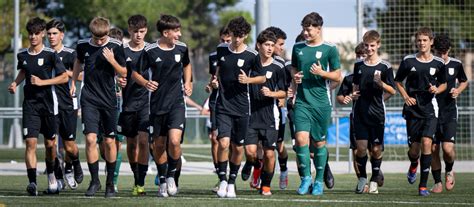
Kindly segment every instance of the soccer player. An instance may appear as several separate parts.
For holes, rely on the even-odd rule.
[[[160,182],[159,197],[175,196],[178,190],[174,178],[178,163],[181,158],[181,144],[183,130],[185,122],[185,105],[184,96],[190,96],[192,93],[192,72],[187,45],[179,41],[181,34],[181,25],[177,17],[165,14],[161,16],[156,25],[157,29],[161,36],[156,42],[147,46],[143,55],[143,69],[149,68],[150,73],[150,80],[136,81],[141,85],[145,87],[151,92],[150,99],[150,133],[153,138],[153,148],[154,158],[157,165]]]
[[[457,112],[456,98],[465,90],[468,85],[467,78],[461,61],[449,56],[449,52],[451,48],[451,41],[448,36],[444,34],[440,34],[435,36],[434,43],[434,48],[437,54],[444,60],[447,71],[446,79],[447,83],[447,88],[444,92],[437,95],[436,97],[439,109],[438,124],[433,145],[433,158],[431,164],[433,176],[435,183],[431,191],[434,193],[441,193],[443,188],[441,178],[441,164],[439,152],[441,147],[443,150],[443,157],[445,164],[445,188],[449,191],[453,189],[455,183],[453,167],[455,156],[455,150],[454,145],[456,136],[457,120],[458,115]],[[460,83],[456,88],[456,81]]]
[[[381,37],[379,33],[373,29],[364,34],[363,41],[367,51],[367,57],[362,61],[356,62],[354,66],[353,85],[353,93],[359,94],[353,108],[353,123],[356,141],[357,151],[355,159],[357,163],[359,172],[359,180],[356,189],[356,193],[360,194],[364,192],[367,181],[366,164],[368,159],[367,150],[371,151],[371,157],[372,175],[369,186],[369,193],[374,194],[378,194],[378,185],[377,180],[382,162],[382,158],[385,123],[385,107],[384,103],[385,97],[395,94],[393,72],[390,64],[379,57],[378,50],[380,48]]]
[[[294,80],[297,85],[298,83],[295,107],[296,146],[295,148],[301,174],[301,184],[297,192],[302,195],[308,193],[312,180],[310,168],[310,151],[309,146],[311,137],[314,142],[315,151],[313,160],[316,168],[316,176],[312,191],[313,195],[323,195],[323,178],[324,170],[327,160],[327,155],[326,140],[327,130],[331,116],[331,104],[329,94],[329,86],[328,81],[340,82],[341,78],[339,55],[335,45],[325,42],[322,37],[322,31],[323,19],[318,13],[312,12],[304,17],[301,23],[304,31],[305,42],[298,43],[293,47],[292,56],[292,63]]]
[[[71,82],[57,85],[55,87],[58,99],[58,105],[59,109],[57,119],[58,133],[62,140],[62,146],[57,146],[65,149],[66,155],[64,159],[65,162],[64,175],[66,182],[71,189],[76,189],[83,179],[83,172],[80,164],[78,147],[75,141],[76,137],[77,114],[78,107],[77,98],[70,96],[69,91]],[[66,73],[68,77],[72,77],[72,71],[76,55],[75,50],[64,46],[62,42],[64,37],[65,27],[64,23],[60,20],[54,19],[46,24],[47,36],[51,48],[55,50],[66,69]],[[57,155],[55,166],[56,170],[55,174],[59,182],[63,179],[63,173],[59,164],[59,160]]]
[[[408,156],[411,163],[407,175],[408,183],[413,184],[416,180],[416,173],[418,165],[418,159],[420,158],[421,173],[419,187],[419,196],[428,196],[429,192],[426,186],[432,159],[432,139],[436,131],[438,112],[438,107],[436,102],[435,95],[442,93],[446,88],[446,73],[443,59],[435,56],[431,53],[431,47],[433,43],[433,34],[431,29],[422,26],[415,34],[416,42],[418,53],[404,57],[400,65],[395,78],[395,83],[401,95],[405,101],[403,109],[403,115],[406,121],[409,149]],[[401,83],[406,79],[405,86]],[[421,159],[420,156],[420,149],[421,151]]]
[[[210,115],[210,120],[211,128],[210,132],[209,137],[211,141],[211,153],[213,161],[216,174],[218,173],[218,161],[217,154],[218,148],[217,131],[215,115],[215,108],[218,91],[217,89],[212,88],[212,81],[217,81],[216,73],[217,67],[217,52],[213,52],[209,54],[209,74],[211,75],[209,83],[205,90],[211,93],[208,100],[208,104]],[[220,29],[219,34],[220,40],[219,38],[220,43],[224,43],[229,44],[231,41],[231,37],[229,33],[229,29],[225,26]],[[217,191],[219,183],[218,181],[213,189],[214,192],[218,192]]]
[[[231,198],[236,197],[235,188],[235,182],[242,158],[244,140],[247,134],[250,112],[250,106],[248,92],[248,84],[263,84],[266,80],[264,75],[249,77],[251,71],[258,73],[261,69],[260,63],[257,58],[257,52],[246,45],[244,42],[248,36],[251,26],[244,18],[240,16],[231,20],[228,24],[232,40],[231,44],[220,44],[217,50],[218,67],[216,73],[217,80],[213,81],[213,88],[219,88],[219,92],[216,105],[216,124],[218,131],[218,139],[219,143],[218,152],[219,178],[220,182],[217,194],[220,198],[227,197]],[[229,159],[228,153],[229,149],[229,145],[231,145],[230,171],[229,180],[227,180],[227,166]]]
[[[125,87],[122,91],[122,111],[119,117],[117,129],[118,133],[127,137],[127,154],[131,169],[134,175],[134,184],[132,190],[132,195],[146,195],[144,187],[146,174],[148,167],[148,137],[149,113],[148,90],[140,85],[134,78],[138,73],[143,77],[148,77],[148,70],[140,67],[140,60],[145,48],[148,44],[144,40],[147,33],[147,19],[142,15],[137,14],[128,18],[128,32],[130,35],[130,41],[124,44],[124,50],[126,61],[127,73],[127,77],[133,77],[127,79],[127,83]]]
[[[122,43],[118,40],[109,37],[110,24],[108,19],[101,17],[96,17],[89,23],[89,28],[93,38],[87,39],[79,40],[76,48],[77,56],[74,64],[73,79],[73,83],[76,81],[80,71],[84,70],[84,85],[82,89],[81,96],[82,119],[84,131],[86,138],[86,153],[91,179],[89,186],[85,194],[87,196],[93,196],[101,187],[98,173],[99,169],[98,159],[99,155],[97,151],[97,138],[100,127],[105,144],[105,155],[107,175],[105,197],[112,197],[116,194],[114,188],[113,180],[116,163],[117,150],[115,142],[117,117],[118,112],[115,85],[115,77],[117,73],[121,77],[126,78],[127,73]],[[75,96],[76,89],[74,84],[71,84],[71,95]],[[83,63],[84,68],[80,67]]]
[[[16,93],[16,87],[25,79],[24,91],[23,110],[23,137],[26,143],[25,154],[25,161],[29,183],[26,190],[30,196],[38,196],[37,190],[36,171],[37,159],[36,154],[37,140],[40,132],[46,138],[44,139],[46,159],[45,158],[48,181],[48,186],[47,191],[50,193],[57,193],[59,189],[54,173],[54,167],[56,155],[55,140],[58,134],[57,129],[56,115],[58,114],[58,103],[54,85],[66,83],[68,79],[64,66],[60,59],[53,49],[44,46],[43,41],[45,34],[46,22],[42,19],[37,17],[28,21],[26,27],[28,32],[29,48],[21,49],[17,55],[18,61],[17,69],[20,70],[14,82],[9,85],[8,90],[11,94]]]

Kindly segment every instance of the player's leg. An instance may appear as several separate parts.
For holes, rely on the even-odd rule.
[[[279,165],[280,169],[279,185],[280,189],[286,189],[288,185],[288,170],[287,166],[288,158],[288,153],[286,148],[284,144],[284,139],[286,126],[287,108],[281,108],[280,119],[280,124],[278,132],[277,146],[278,160]]]
[[[429,174],[432,158],[431,153],[432,155],[432,146],[433,136],[436,130],[437,122],[437,118],[429,118],[431,119],[426,119],[424,125],[422,133],[421,145],[420,168],[421,173],[419,187],[419,196],[425,196],[429,195],[429,190],[425,187],[427,187],[427,182]]]
[[[58,184],[56,178],[54,174],[56,154],[57,149],[56,148],[57,128],[58,130],[56,116],[51,116],[41,116],[41,126],[40,133],[44,134],[45,141],[44,139],[45,151],[45,157],[46,167],[48,179],[48,189],[45,191],[47,194],[52,193],[59,193]]]
[[[331,117],[331,109],[317,108],[319,109],[310,109],[311,113],[312,120],[315,120],[311,126],[311,136],[314,142],[313,146],[315,147],[313,162],[316,169],[316,175],[313,186],[312,195],[322,195],[324,187],[324,172],[327,165],[328,152],[326,147],[326,143],[327,129],[328,129]]]
[[[116,109],[109,109],[105,110],[99,110],[101,114],[101,118],[103,125],[104,133],[103,135],[104,139],[103,141],[105,149],[104,151],[105,155],[106,167],[107,172],[106,187],[105,197],[112,197],[116,195],[115,189],[114,180],[117,162],[117,157],[118,153],[116,141],[116,128],[118,120],[117,111]]]
[[[257,142],[256,149],[256,161],[252,162],[253,166],[252,178],[250,182],[251,189],[252,188],[256,188],[257,190],[260,186],[261,180],[260,178],[263,167],[263,160],[264,152],[261,141],[258,140]]]
[[[278,133],[280,133],[276,130],[270,130],[266,129],[268,130],[260,130],[261,134],[262,145],[264,150],[264,162],[261,177],[262,182],[261,185],[261,191],[262,195],[267,196],[272,195],[270,185],[271,187],[271,182],[274,174],[275,164],[275,145],[278,139]]]
[[[158,197],[168,197],[167,187],[166,183],[167,167],[168,163],[167,162],[167,155],[166,151],[167,145],[167,139],[168,127],[166,126],[167,120],[167,115],[150,115],[150,132],[153,138],[153,157],[157,166],[157,170],[158,172],[160,185],[159,186]]]
[[[298,166],[298,171],[300,172],[301,182],[297,192],[302,195],[306,194],[308,192],[309,188],[312,183],[310,163],[310,153],[309,146],[310,132],[312,121],[308,115],[310,114],[308,110],[302,107],[299,107],[294,109],[295,121],[295,149]]]
[[[91,180],[88,188],[85,194],[87,196],[94,196],[97,191],[100,190],[101,186],[99,176],[99,154],[97,150],[97,134],[99,131],[100,119],[100,115],[99,110],[94,107],[86,106],[82,106],[82,121],[84,130],[86,146],[86,157],[89,170],[91,176]]]
[[[257,161],[257,152],[258,134],[258,130],[251,128],[249,128],[248,133],[246,137],[244,142],[245,146],[245,153],[246,161],[241,173],[242,180],[247,181],[250,176],[252,168],[256,165]]]
[[[373,126],[372,130],[371,131],[368,147],[370,150],[371,154],[370,163],[371,161],[372,175],[370,181],[369,189],[369,193],[374,194],[378,194],[378,190],[379,182],[378,184],[380,174],[380,170],[382,162],[384,146],[384,125],[379,125],[377,126]]]
[[[56,156],[54,166],[55,167],[54,171],[55,177],[57,181],[59,191],[65,189],[66,186],[64,180],[64,174],[63,172],[65,159],[64,150],[64,145],[62,140],[62,136],[59,135],[57,139],[55,139]]]
[[[445,186],[448,191],[453,189],[455,183],[453,167],[455,159],[455,150],[454,146],[455,142],[457,125],[457,120],[455,120],[444,124],[443,133],[444,131],[444,137],[442,146],[443,152],[443,157],[445,164]]]
[[[227,193],[228,182],[227,177],[227,167],[229,159],[229,149],[231,132],[233,124],[230,116],[226,114],[216,113],[216,125],[218,133],[217,140],[218,138],[218,150],[217,154],[218,162],[218,177],[220,182],[219,187],[217,193],[218,197],[226,197]]]
[[[367,152],[368,138],[368,134],[366,130],[359,130],[365,132],[357,133],[356,137],[357,153],[355,159],[358,167],[359,173],[359,177],[355,192],[359,194],[364,193],[367,182],[366,164],[368,159]]]
[[[116,135],[115,139],[116,153],[116,161],[113,179],[114,186],[114,190],[117,194],[118,192],[118,178],[119,176],[122,159],[122,155],[121,151],[122,143],[125,137],[122,135]]]
[[[441,167],[440,152],[441,140],[443,140],[442,126],[439,123],[437,130],[435,134],[435,138],[433,142],[432,149],[432,156],[431,169],[434,181],[434,184],[430,191],[434,193],[441,193],[443,189],[443,187],[441,177]]]
[[[148,170],[149,154],[149,137],[148,128],[150,125],[149,121],[148,108],[146,107],[140,111],[139,111],[137,119],[138,119],[138,133],[137,137],[136,137],[138,141],[137,156],[138,157],[137,162],[137,192],[138,195],[145,195],[146,193],[144,188],[145,182],[145,178]]]
[[[229,175],[226,197],[232,198],[236,198],[236,192],[235,183],[243,156],[244,152],[244,148],[243,145],[248,132],[249,116],[237,117],[232,117],[233,127],[231,131],[231,138],[230,143],[232,150],[232,155],[229,161],[230,170]]]
[[[420,143],[421,141],[421,134],[418,132],[423,129],[422,128],[423,124],[421,120],[418,120],[407,118],[406,121],[407,128],[408,142],[409,149],[407,153],[410,163],[410,165],[407,174],[407,178],[409,183],[412,184],[416,182],[416,175],[419,162],[421,145]]]
[[[211,153],[213,161],[214,166],[214,170],[217,176],[219,170],[218,163],[218,159],[217,154],[219,143],[217,139],[217,129],[211,127],[209,130],[208,134],[211,144]],[[212,190],[213,192],[217,192],[219,184],[219,179],[216,184]]]
[[[34,115],[28,114],[23,113],[22,117],[23,134],[23,138],[25,141],[25,163],[27,171],[28,183],[27,187],[27,191],[30,196],[38,196],[37,187],[37,155],[36,157],[37,142],[41,125],[41,121],[39,117]]]
[[[80,164],[79,157],[79,151],[75,140],[76,138],[77,114],[77,110],[60,110],[58,118],[59,129],[59,133],[62,139],[63,144],[65,152],[65,177],[67,182],[71,189],[76,189],[83,179],[83,173],[82,168]]]
[[[167,188],[169,196],[174,196],[177,192],[177,188],[175,178],[175,174],[178,169],[178,164],[180,161],[182,153],[181,146],[182,137],[185,123],[185,107],[181,108],[177,108],[173,110],[169,113],[168,126],[170,126],[168,133],[168,146],[167,150],[168,156],[168,169],[166,177]]]
[[[130,167],[134,177],[134,182],[132,190],[132,195],[137,195],[136,189],[138,178],[138,135],[136,131],[137,127],[138,117],[137,112],[128,112],[122,111],[119,116],[117,128],[117,133],[126,136],[126,144],[127,142],[126,151]]]

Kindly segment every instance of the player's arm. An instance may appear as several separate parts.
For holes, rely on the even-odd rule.
[[[327,80],[331,80],[330,81],[339,83],[341,80],[341,70],[337,69],[336,69],[332,71],[327,71],[323,70],[321,65],[319,61],[318,61],[317,65],[316,63],[311,66],[310,71],[313,75],[318,75]]]
[[[17,76],[13,82],[9,85],[8,90],[11,94],[14,94],[16,91],[16,87],[22,83],[25,78],[25,71],[24,69],[20,69],[19,74],[18,72]]]
[[[184,87],[186,96],[191,96],[193,88],[192,81],[192,68],[191,64],[187,64],[183,69]]]
[[[185,96],[185,103],[189,106],[196,108],[200,111],[204,110],[203,109],[203,107],[202,106],[198,104],[193,100],[187,96]]]
[[[241,68],[238,78],[239,83],[244,84],[262,84],[266,82],[266,77],[264,75],[252,77],[248,77],[246,73]]]
[[[269,87],[263,86],[261,90],[260,90],[263,95],[267,97],[278,99],[285,98],[286,96],[286,91],[282,90],[272,91],[268,88]]]
[[[458,87],[454,88],[452,88],[450,92],[452,96],[452,98],[457,98],[459,95],[460,94],[467,88],[468,84],[467,80],[459,83]]]
[[[351,83],[346,79],[348,78],[344,78],[337,94],[336,99],[340,104],[346,105],[352,102],[352,83]]]
[[[70,86],[70,94],[71,96],[75,96],[75,92],[76,88],[75,84],[78,79],[79,79],[79,75],[80,76],[82,80],[82,74],[83,67],[82,69],[81,63],[77,57],[74,62],[73,67],[72,84]]]
[[[402,82],[396,81],[395,82],[396,86],[402,97],[407,105],[410,106],[416,105],[416,99],[413,98],[409,96],[404,87]]]
[[[31,81],[32,85],[43,86],[51,85],[62,84],[68,82],[69,78],[66,72],[64,72],[53,78],[49,79],[40,79],[39,77],[32,75],[31,77]]]
[[[102,53],[103,55],[106,59],[113,67],[116,73],[121,77],[126,78],[127,76],[127,68],[119,64],[115,58],[114,52],[113,49],[110,49],[106,47],[104,47]]]

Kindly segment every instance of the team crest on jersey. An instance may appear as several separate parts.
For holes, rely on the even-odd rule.
[[[454,68],[448,68],[448,74],[452,76],[453,74],[454,76]]]
[[[429,70],[430,75],[435,75],[436,71],[436,68],[430,68],[430,72]]]
[[[319,59],[322,57],[322,52],[321,51],[317,51],[315,55],[316,58]]]
[[[273,72],[271,71],[267,71],[266,74],[266,78],[269,79],[272,77]]]
[[[244,65],[245,61],[246,60],[240,59],[238,59],[237,64],[238,67],[242,67]]]
[[[175,61],[178,62],[181,60],[181,55],[179,54],[175,54]]]
[[[38,61],[38,65],[41,66],[44,64],[44,59],[43,58],[39,58]]]

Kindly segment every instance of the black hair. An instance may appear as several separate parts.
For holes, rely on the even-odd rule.
[[[257,43],[262,44],[268,41],[272,41],[272,42],[276,43],[277,39],[276,35],[272,32],[268,30],[263,30],[257,37]]]
[[[305,16],[301,22],[301,26],[306,27],[312,26],[315,27],[319,27],[323,26],[323,19],[319,14],[315,12],[311,12]]]
[[[111,28],[109,34],[109,36],[118,40],[121,41],[123,40],[123,32],[120,28],[114,27],[115,28]]]
[[[181,27],[181,25],[179,19],[176,17],[171,15],[163,14],[157,22],[156,25],[158,32],[160,32],[162,35],[165,30],[173,30]]]
[[[26,28],[29,34],[35,34],[39,32],[44,31],[46,27],[46,22],[42,19],[38,17],[36,17],[34,18],[29,20],[26,25]]]
[[[230,32],[227,26],[223,26],[223,28],[222,26],[219,32],[219,36],[226,35],[230,35]]]
[[[272,26],[265,29],[266,30],[270,31],[274,33],[277,39],[281,39],[286,40],[287,38],[287,36],[285,32],[279,28],[277,27]]]
[[[242,37],[249,34],[251,29],[251,25],[246,21],[244,17],[240,16],[233,19],[229,22],[227,27],[228,27],[233,36],[238,37]]]
[[[127,22],[128,22],[128,26],[132,29],[136,29],[147,28],[147,19],[143,15],[137,14],[138,15],[134,15],[130,16]]]
[[[296,37],[295,42],[300,42],[305,40],[303,31]]]
[[[58,29],[59,31],[64,33],[65,31],[65,25],[61,20],[53,19],[47,23],[46,26],[46,30],[48,30],[54,28]]]
[[[434,41],[434,48],[437,52],[442,53],[446,53],[451,47],[451,41],[448,35],[446,34],[439,34],[435,36]]]

